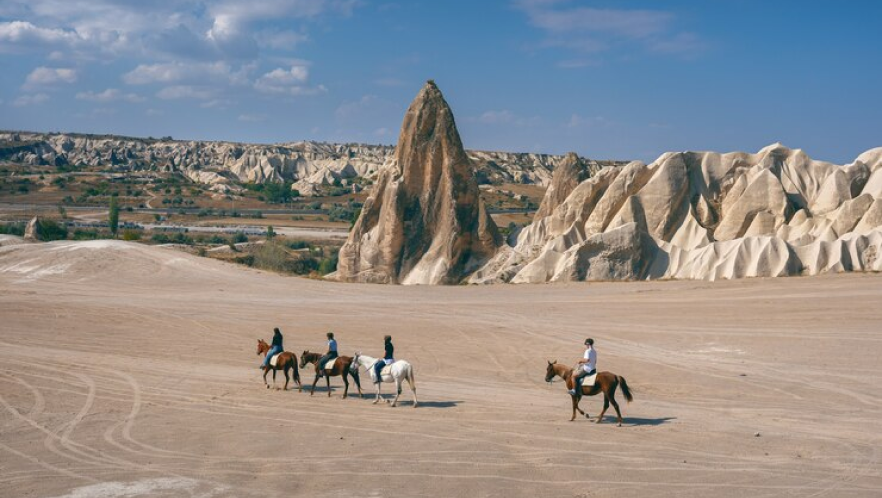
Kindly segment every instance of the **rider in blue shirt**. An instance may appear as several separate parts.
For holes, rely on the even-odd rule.
[[[327,334],[328,344],[328,349],[327,353],[320,358],[316,366],[316,371],[320,374],[323,370],[324,364],[331,359],[338,357],[338,348],[337,343],[332,332],[328,332]]]

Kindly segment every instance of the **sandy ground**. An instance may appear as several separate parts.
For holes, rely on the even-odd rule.
[[[270,274],[160,248],[119,242],[89,241],[0,247],[0,497],[266,496],[362,497],[455,496],[665,497],[882,496],[882,364],[882,275],[858,275],[717,282],[676,282],[426,288],[338,284]],[[333,395],[265,390],[257,369],[256,338],[269,338],[272,326],[281,326],[288,350],[321,349],[325,331],[336,331],[343,353],[379,354],[384,334],[392,334],[399,357],[413,362],[421,406],[413,410],[407,387],[397,408],[354,397],[343,400],[340,378],[332,379]],[[570,402],[561,382],[544,383],[546,359],[575,362],[585,336],[596,338],[600,368],[625,376],[636,398],[623,406],[625,425],[591,423],[602,405],[596,397],[582,402],[593,418],[570,421]]]

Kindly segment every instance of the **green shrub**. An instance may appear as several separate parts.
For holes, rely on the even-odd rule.
[[[68,233],[66,226],[49,219],[39,219],[41,239],[46,241],[59,240],[67,239]]]
[[[26,227],[24,223],[9,223],[7,224],[0,224],[0,234],[4,234],[22,236],[24,235],[25,229]]]
[[[72,240],[93,240],[101,238],[99,232],[94,229],[75,229],[72,235]]]
[[[246,234],[243,232],[237,232],[232,238],[232,243],[241,243],[248,242],[248,238]]]
[[[122,237],[124,241],[129,241],[141,240],[141,232],[137,230],[127,229],[123,231]]]

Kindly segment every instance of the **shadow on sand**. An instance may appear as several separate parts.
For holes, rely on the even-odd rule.
[[[662,425],[672,420],[676,420],[676,417],[649,418],[623,417],[623,426],[657,426]],[[615,423],[616,419],[615,416],[606,415],[604,418],[604,423],[610,422]]]

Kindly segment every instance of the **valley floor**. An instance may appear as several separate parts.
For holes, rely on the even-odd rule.
[[[731,281],[420,287],[341,284],[271,274],[156,247],[107,240],[4,246],[0,255],[0,497],[239,496],[499,496],[734,497],[801,496],[866,497],[882,495],[882,276],[871,274]],[[407,386],[397,409],[354,396],[343,401],[341,379],[333,378],[331,399],[321,384],[315,395],[264,389],[257,366],[256,338],[270,339],[272,327],[281,327],[289,351],[322,350],[325,331],[335,331],[343,354],[381,354],[383,334],[392,334],[398,356],[413,363],[421,406],[413,410]],[[600,368],[626,376],[636,400],[627,405],[619,394],[625,426],[617,428],[608,412],[605,425],[570,419],[570,402],[561,382],[544,383],[546,360],[575,363],[588,336],[595,338]],[[594,420],[603,402],[588,397],[581,403]],[[365,395],[374,392],[362,371]]]

